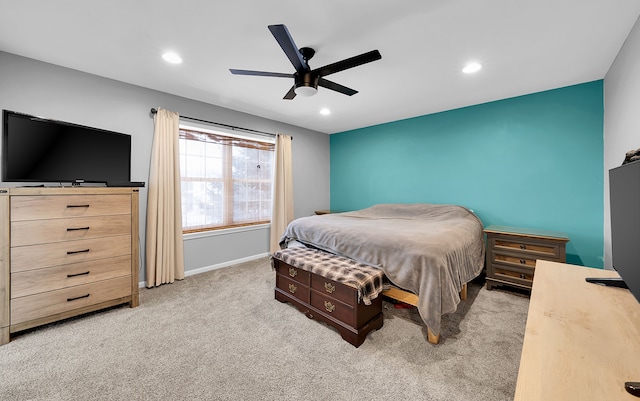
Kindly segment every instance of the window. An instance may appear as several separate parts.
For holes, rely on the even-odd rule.
[[[269,223],[271,218],[272,198],[273,164],[275,144],[247,138],[231,136],[212,131],[181,126],[179,134],[183,232],[186,233],[257,224]]]

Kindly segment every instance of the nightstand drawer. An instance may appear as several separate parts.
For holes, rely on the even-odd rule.
[[[500,238],[494,238],[490,246],[497,251],[509,251],[525,255],[533,255],[537,259],[543,257],[547,259],[549,258],[556,259],[560,257],[560,248],[558,244],[539,242],[541,241],[535,242],[510,238],[506,239]]]
[[[534,273],[534,269],[517,269],[509,267],[497,265],[493,267],[493,277],[507,281],[516,283],[531,287],[533,281]]]
[[[500,263],[512,266],[517,266],[534,268],[536,263],[536,259],[524,256],[515,256],[497,253],[492,253],[493,257],[492,259],[492,263]]]

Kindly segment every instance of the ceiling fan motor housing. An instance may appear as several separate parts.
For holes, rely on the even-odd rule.
[[[317,93],[317,89],[319,76],[310,72],[304,72],[302,73],[298,72],[294,74],[295,82],[295,88],[294,90],[297,95],[306,96],[311,96]]]

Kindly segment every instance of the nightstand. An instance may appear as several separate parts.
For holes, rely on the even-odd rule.
[[[483,230],[487,235],[486,266],[487,270],[486,279],[487,289],[491,290],[495,285],[504,285],[531,290],[535,270],[536,260],[540,259],[563,263],[566,261],[566,243],[570,240],[566,234],[558,232],[517,227],[495,226],[489,226]]]

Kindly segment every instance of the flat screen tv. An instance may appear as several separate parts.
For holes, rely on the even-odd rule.
[[[130,182],[131,166],[131,136],[115,132],[3,110],[1,166],[2,170],[1,178],[3,182],[71,183],[76,184],[84,182],[93,183]]]
[[[609,173],[610,195],[611,230],[612,258],[613,268],[618,271],[624,283],[640,303],[640,161],[635,161],[610,170]]]

